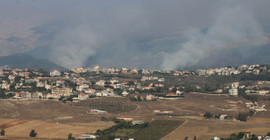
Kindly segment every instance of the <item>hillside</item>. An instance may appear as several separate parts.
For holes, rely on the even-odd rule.
[[[62,67],[53,63],[53,62],[43,59],[38,59],[28,55],[22,54],[12,54],[14,55],[0,57],[0,66],[7,65],[11,68],[19,68],[26,69],[24,68],[31,69],[43,69],[47,70],[54,69],[64,70],[66,69]]]

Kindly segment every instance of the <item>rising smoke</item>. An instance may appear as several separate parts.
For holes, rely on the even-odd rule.
[[[90,57],[95,60],[89,60],[92,61],[97,61],[92,63],[101,64],[108,66],[118,66],[122,65],[127,64],[132,54],[134,55],[137,52],[132,52],[127,44],[131,38],[139,35],[141,31],[146,31],[148,26],[147,22],[143,16],[143,9],[139,6],[133,5],[132,9],[130,5],[121,5],[121,4],[116,7],[110,7],[105,10],[94,8],[92,10],[82,11],[84,13],[78,13],[79,17],[77,17],[76,22],[67,26],[60,34],[57,34],[53,41],[52,46],[52,50],[50,56],[50,60],[67,68],[84,67],[86,62]],[[125,14],[121,13],[125,10]],[[98,15],[94,14],[98,12]]]
[[[262,20],[255,19],[254,12],[257,18],[261,15],[256,8],[250,8],[255,2],[249,1],[250,4],[242,4],[231,1],[226,4],[219,2],[214,2],[215,7],[210,5],[214,4],[211,0],[207,2],[203,1],[199,2],[189,1],[173,1],[167,2],[157,0],[148,2],[138,1],[128,2],[120,0],[116,2],[90,2],[83,7],[81,4],[78,9],[72,10],[69,20],[75,22],[65,25],[64,29],[57,33],[53,40],[49,59],[58,64],[67,68],[86,67],[96,65],[96,64],[107,67],[129,67],[163,69],[179,69],[194,65],[206,60],[213,62],[210,58],[214,58],[217,62],[222,60],[217,53],[223,50],[234,50],[235,47],[245,48],[247,44],[251,46],[258,46],[260,41],[264,35],[263,29],[267,29],[268,25],[262,29],[260,24]],[[242,59],[249,60],[249,55],[243,55]],[[249,49],[245,49],[245,52],[250,53]],[[228,53],[228,57],[233,54]],[[239,60],[239,64],[244,62]],[[78,13],[73,14],[74,10]],[[243,5],[243,7],[239,6],[234,5]],[[267,15],[262,18],[266,19]],[[196,7],[195,5],[201,5]]]
[[[170,70],[174,69],[183,68],[187,66],[190,66],[198,64],[198,62],[206,58],[216,52],[217,50],[228,49],[235,47],[236,46],[232,44],[236,44],[241,47],[241,42],[249,41],[254,43],[252,44],[259,44],[255,42],[260,42],[262,39],[264,34],[261,26],[255,19],[253,15],[243,7],[236,6],[232,8],[222,8],[217,15],[215,20],[213,24],[204,32],[200,29],[196,28],[192,28],[183,33],[187,37],[188,41],[182,44],[179,44],[179,50],[173,53],[169,53],[164,56],[164,60],[161,67],[164,69],[170,69]]]

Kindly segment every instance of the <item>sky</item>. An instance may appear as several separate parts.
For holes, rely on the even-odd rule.
[[[260,0],[256,1],[252,0],[205,0],[201,1],[195,0],[117,0],[111,1],[89,0],[57,0],[53,1],[35,0],[1,0],[0,3],[0,35],[1,55],[23,52],[39,52],[32,50],[47,49],[46,55],[42,54],[32,54],[35,56],[41,56],[67,68],[86,67],[91,67],[95,65],[100,65],[106,67],[132,67],[156,69],[183,69],[190,66],[202,65],[212,67],[231,65],[238,65],[252,63],[267,63],[270,59],[268,55],[269,50],[270,17],[269,0]],[[10,42],[10,37],[17,38],[18,43]]]

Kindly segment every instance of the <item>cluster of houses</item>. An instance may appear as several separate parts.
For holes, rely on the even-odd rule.
[[[155,73],[178,76],[179,75],[210,75],[214,74],[221,75],[225,75],[238,74],[242,72],[249,73],[259,74],[260,72],[269,71],[266,66],[254,65],[246,66],[248,65],[242,65],[237,68],[229,67],[221,68],[217,69],[199,70],[196,72],[192,72],[187,70],[183,71],[155,70],[139,70],[135,68],[131,69],[123,68],[102,68],[98,66],[91,69],[77,68],[67,72],[59,71],[60,70],[43,71],[23,69],[13,69],[11,70],[7,68],[0,70],[0,89],[4,90],[7,93],[14,93],[15,98],[52,99],[56,99],[62,96],[67,96],[76,95],[77,99],[82,100],[86,99],[90,96],[130,96],[131,94],[136,98],[141,98],[145,100],[153,100],[157,98],[150,94],[146,94],[139,96],[140,91],[148,92],[146,91],[156,91],[165,88],[165,78],[156,76]],[[264,95],[269,94],[269,90],[267,89],[254,90],[254,87],[239,85],[239,82],[235,82],[230,86],[224,88],[229,88],[229,95],[238,96],[238,89],[245,88],[247,94],[252,93],[256,93]],[[98,75],[102,73],[114,75],[136,75],[140,74],[141,78],[136,80],[128,79],[124,80],[115,76],[108,78],[84,77],[79,74],[88,72]],[[177,90],[171,90],[175,87],[166,87],[168,93],[165,93],[167,97],[179,96],[183,95],[178,86]],[[259,81],[257,85],[270,83],[269,81]],[[222,93],[224,89],[218,89],[216,93]]]
[[[252,132],[248,131],[244,131],[246,132],[243,132],[243,135],[242,140],[247,140],[253,138],[255,136]],[[270,140],[270,136],[258,136],[254,138],[257,138],[257,140]],[[212,138],[214,139],[212,140],[220,140],[222,139],[216,136]]]
[[[217,75],[227,75],[225,76],[232,75],[236,75],[242,73],[251,73],[257,75],[263,72],[270,72],[270,70],[266,67],[268,66],[261,66],[257,64],[255,65],[249,65],[251,66],[246,65],[242,65],[236,68],[228,66],[228,67],[223,68],[207,69],[200,69],[195,72],[200,76],[204,76]]]

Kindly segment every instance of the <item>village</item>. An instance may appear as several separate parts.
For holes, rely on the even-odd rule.
[[[246,74],[259,75],[267,73],[270,71],[267,66],[253,65],[248,66],[246,65],[242,65],[237,68],[230,67],[211,69],[200,69],[196,71],[190,71],[186,70],[182,71],[154,70],[138,70],[135,68],[131,69],[123,68],[102,68],[97,66],[92,69],[77,68],[69,71],[65,71],[53,70],[49,71],[13,69],[4,69],[0,71],[1,81],[1,89],[7,94],[14,94],[14,99],[58,99],[63,96],[68,97],[72,97],[73,100],[83,100],[92,97],[108,96],[117,97],[121,96],[126,97],[140,98],[143,100],[153,100],[159,97],[173,97],[182,96],[186,89],[185,85],[179,85],[166,82],[172,78],[181,80],[180,76],[199,76],[207,77],[212,75],[225,76],[238,75],[242,73]],[[231,83],[227,83],[222,87],[211,90],[207,93],[227,94],[229,95],[238,96],[238,89],[244,89],[246,94],[254,94],[265,95],[269,94],[269,87],[261,85],[270,85],[270,81],[257,80],[256,84],[243,85],[236,81]],[[192,85],[196,88],[190,91],[195,92],[200,89],[205,88],[200,85]]]

